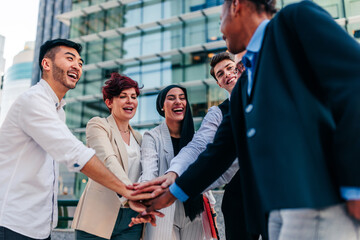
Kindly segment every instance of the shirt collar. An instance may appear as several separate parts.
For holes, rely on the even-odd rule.
[[[270,20],[266,19],[264,20],[263,20],[257,28],[250,41],[246,49],[251,52],[256,53],[260,51],[265,32],[266,27],[268,24]]]
[[[64,99],[60,99],[62,100],[60,102],[57,96],[53,90],[48,83],[48,82],[43,79],[42,78],[39,82],[39,83],[50,95],[52,99],[57,110],[58,110],[64,106],[65,106],[66,102]]]

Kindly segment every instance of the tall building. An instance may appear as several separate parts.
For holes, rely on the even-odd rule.
[[[141,131],[154,127],[162,120],[155,109],[155,101],[158,91],[163,87],[170,84],[179,84],[187,88],[195,122],[198,127],[209,107],[222,101],[227,97],[226,92],[218,87],[209,72],[209,62],[213,54],[227,50],[219,29],[219,19],[223,0],[71,0],[71,10],[57,15],[56,19],[69,26],[71,39],[82,44],[84,48],[82,53],[85,63],[83,70],[83,75],[76,88],[68,92],[66,96],[66,104],[67,124],[77,137],[84,141],[85,137],[84,131],[88,120],[94,116],[107,116],[109,113],[102,99],[101,88],[111,72],[118,72],[126,75],[139,82],[143,87],[139,102],[137,113],[131,122],[132,126]],[[360,27],[360,0],[314,0],[320,5],[326,9],[351,35],[358,36]],[[277,0],[277,7],[281,8],[288,4],[299,0]],[[81,181],[75,181],[75,192],[82,187]]]
[[[143,0],[99,0],[95,1],[87,0],[72,0],[72,10],[57,16],[59,20],[70,25],[70,38],[85,45],[82,55],[85,60],[83,76],[75,90],[70,91],[67,95],[67,124],[76,133],[79,138],[84,140],[84,128],[89,119],[95,115],[105,116],[109,113],[102,100],[101,93],[101,87],[110,73],[116,71],[129,76],[144,86],[139,101],[138,111],[131,123],[137,129],[147,129],[156,125],[161,119],[155,109],[155,100],[158,90],[171,83],[181,84],[189,89],[189,98],[195,119],[198,125],[209,107],[223,100],[227,95],[223,90],[219,89],[209,73],[209,60],[213,55],[226,49],[219,30],[219,19],[222,0]],[[337,21],[341,25],[351,33],[360,28],[360,0],[354,0],[320,0],[315,1],[325,8]],[[296,1],[292,0],[283,0],[276,3],[279,8]]]
[[[6,116],[7,113],[11,106],[18,96],[30,87],[31,85],[32,62],[34,57],[34,42],[26,42],[24,49],[13,58],[13,63],[11,67],[7,69],[4,77],[2,93],[1,109],[0,118],[0,125],[1,125]]]

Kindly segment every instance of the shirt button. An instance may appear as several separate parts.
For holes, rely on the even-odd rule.
[[[76,168],[80,166],[79,164],[75,163],[73,166]]]
[[[55,106],[58,107],[58,103],[56,103]]]
[[[253,109],[253,106],[254,105],[250,104],[246,106],[245,111],[246,113],[250,113]]]
[[[247,132],[247,137],[250,138],[254,136],[256,132],[257,131],[253,128],[250,128]]]

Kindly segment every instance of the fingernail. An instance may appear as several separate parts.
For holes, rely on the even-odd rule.
[[[147,215],[147,212],[145,211],[144,210],[141,214],[141,216],[143,216]]]

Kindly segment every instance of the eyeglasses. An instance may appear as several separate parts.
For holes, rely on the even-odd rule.
[[[242,61],[239,61],[236,66],[239,72],[242,73],[245,71],[245,66]]]
[[[220,72],[217,76],[217,79],[223,81],[226,77],[226,75],[230,72],[234,74],[235,75],[239,73],[239,69],[237,67],[233,66],[230,66],[226,67],[226,74],[225,71]]]

